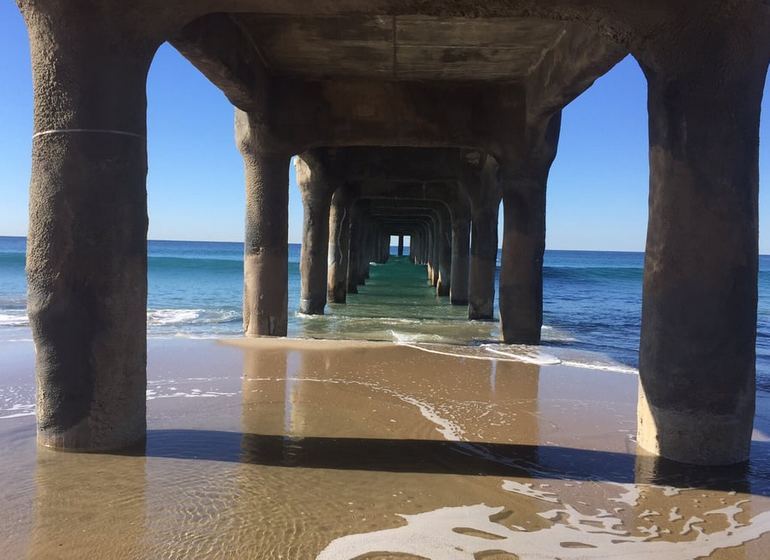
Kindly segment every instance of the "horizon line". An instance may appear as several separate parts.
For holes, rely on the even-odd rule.
[[[572,249],[550,248],[546,247],[546,251],[563,251],[586,252],[598,252],[621,253],[645,253],[645,250],[608,249]],[[208,243],[244,243],[244,241],[203,240],[183,239],[149,239],[148,237],[147,241],[170,242]],[[0,235],[0,237],[11,238],[26,239],[28,236],[10,235]],[[296,242],[288,241],[289,244],[301,245],[301,242]],[[759,252],[757,256],[770,256],[770,253],[764,254]],[[498,250],[503,249],[499,245]],[[394,244],[390,247],[396,247]]]
[[[644,253],[644,250],[607,249],[572,249],[546,248],[546,250],[559,251],[572,251],[595,252],[631,253]],[[209,240],[179,239],[149,239],[148,237],[147,241],[172,242],[210,243],[243,243],[243,241]],[[0,237],[26,239],[28,236],[12,235],[0,235]],[[301,242],[288,241],[289,244],[301,245]],[[502,249],[502,247],[498,245],[498,250]],[[761,256],[770,256],[770,255],[760,255]]]

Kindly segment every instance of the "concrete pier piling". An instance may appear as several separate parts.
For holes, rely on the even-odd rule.
[[[648,82],[650,129],[650,207],[645,262],[640,353],[639,446],[653,453],[682,462],[710,465],[743,462],[749,457],[754,412],[758,242],[758,127],[762,90],[767,69],[767,50],[762,54],[755,52],[757,25],[736,14],[746,38],[737,42],[726,39],[734,30],[726,21],[710,21],[716,39],[703,45],[695,28],[662,38],[640,60]]]
[[[468,305],[469,281],[470,247],[470,220],[468,216],[453,216],[452,223],[452,230],[451,247],[452,251],[451,260],[451,271],[450,302],[454,305]]]
[[[345,303],[347,292],[347,278],[349,258],[351,229],[351,209],[352,201],[348,192],[343,186],[334,191],[331,202],[329,220],[328,272],[327,277],[327,302],[332,303]]]
[[[463,185],[471,203],[471,239],[469,285],[469,320],[493,320],[494,316],[495,283],[498,241],[498,216],[500,200],[500,186],[498,180],[498,165],[494,158],[487,156],[474,169],[466,170]]]
[[[290,160],[289,154],[262,153],[254,143],[253,123],[251,115],[241,113],[235,124],[244,161],[246,186],[246,228],[244,246],[244,306],[243,313],[245,334],[255,336],[285,336],[287,332],[288,302],[288,171]]]
[[[326,304],[327,294],[329,237],[329,218],[331,201],[334,190],[334,186],[324,169],[324,163],[318,155],[310,151],[295,158],[296,176],[303,203],[303,238],[301,246],[300,265],[301,282],[299,312],[310,315],[322,315]]]
[[[528,135],[529,142],[522,145],[511,160],[504,162],[498,173],[502,192],[504,211],[504,230],[501,259],[499,306],[503,340],[508,343],[540,344],[543,319],[543,262],[546,240],[546,191],[548,174],[557,150],[561,119],[562,115],[558,112],[545,121],[531,126]]]
[[[34,71],[34,124],[30,194],[30,219],[27,249],[28,313],[36,348],[37,438],[40,445],[69,450],[109,450],[131,446],[145,439],[147,258],[146,133],[146,76],[155,51],[162,40],[140,18],[116,5],[110,7],[108,16],[117,20],[108,26],[92,25],[87,7],[52,2],[21,3],[30,34],[30,49]]]

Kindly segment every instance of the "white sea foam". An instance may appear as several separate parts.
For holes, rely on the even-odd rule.
[[[170,325],[190,322],[197,319],[203,311],[199,309],[160,309],[147,312],[149,325]]]
[[[29,325],[29,318],[24,310],[6,310],[0,314],[0,327],[21,327]]]
[[[153,326],[163,326],[189,324],[213,324],[230,322],[240,318],[240,313],[234,310],[220,309],[154,309],[147,312],[148,325]],[[4,310],[0,315],[0,327],[20,327],[29,326],[29,319],[25,310]]]
[[[752,441],[763,442],[770,442],[770,435],[759,430],[755,428],[752,432]]]
[[[240,313],[234,310],[220,309],[155,309],[147,311],[148,324],[151,326],[164,326],[190,324],[213,324],[230,322],[240,318]]]
[[[490,353],[517,361],[525,363],[540,365],[557,365],[561,363],[561,360],[555,356],[546,353],[540,348],[536,346],[520,345],[513,345],[502,347],[503,346],[482,345],[483,349]]]
[[[147,393],[146,400],[150,401],[151,400],[173,398],[212,398],[226,396],[234,396],[238,393],[230,392],[206,391],[196,390],[194,389],[188,392],[181,391],[177,391],[170,393],[158,394],[158,392],[148,388]]]
[[[557,495],[551,492],[538,490],[533,487],[533,483],[522,483],[511,480],[507,480],[503,482],[502,488],[507,491],[513,492],[521,495],[535,498],[542,501],[553,503],[560,503]]]
[[[618,363],[609,363],[591,360],[590,359],[586,361],[570,360],[561,360],[561,365],[572,367],[604,371],[634,375],[638,375],[638,369]]]
[[[0,420],[34,415],[35,413],[35,404],[15,404],[7,409],[0,409]]]
[[[541,335],[544,340],[550,342],[573,342],[577,340],[565,331],[548,325],[543,325],[541,329]]]
[[[447,441],[462,441],[463,431],[457,424],[439,415],[434,407],[413,397],[407,396],[391,390],[385,390],[390,394],[409,404],[417,407],[423,417],[437,426],[436,429]]]
[[[525,345],[484,344],[479,347],[443,344],[430,344],[419,340],[418,336],[406,335],[393,331],[395,342],[400,345],[435,354],[466,359],[493,361],[507,361],[525,363],[543,366],[564,366],[634,375],[638,375],[638,369],[617,362],[608,357],[591,352],[578,352],[570,350],[565,357],[561,357],[562,349],[548,347],[549,352],[544,351],[544,347]]]
[[[304,382],[357,385],[366,387],[373,390],[385,393],[401,401],[416,407],[424,418],[436,426],[436,430],[448,441],[462,441],[464,432],[460,426],[440,415],[437,409],[431,405],[414,397],[374,383],[359,380],[308,378],[247,378],[251,382],[269,381],[282,382],[290,381],[295,382]]]
[[[387,331],[391,334],[392,338],[396,344],[406,345],[418,343],[432,343],[436,344],[448,341],[445,337],[437,334],[413,333],[405,333],[392,330]]]
[[[148,401],[152,400],[174,398],[202,398],[231,397],[239,394],[236,392],[222,391],[215,387],[201,385],[201,383],[210,383],[223,378],[194,377],[189,378],[163,379],[157,379],[149,380],[147,384],[146,397]]]
[[[666,527],[657,525],[667,522],[647,509],[632,520],[629,527],[608,508],[596,508],[594,513],[585,513],[562,501],[555,493],[535,490],[533,485],[504,480],[502,489],[530,500],[560,506],[537,514],[551,523],[547,528],[528,531],[518,526],[509,527],[495,521],[507,515],[504,507],[491,507],[485,504],[443,508],[413,515],[398,515],[407,523],[397,528],[344,536],[333,541],[317,556],[317,560],[352,560],[376,554],[404,554],[427,559],[472,560],[493,552],[514,554],[522,560],[588,560],[612,558],[643,559],[657,557],[669,560],[688,560],[708,556],[717,550],[741,545],[770,531],[770,512],[759,513],[744,524],[736,520],[737,515],[745,512],[742,506],[747,500],[740,501],[703,513],[701,517],[691,516],[683,523],[677,508],[672,508]],[[641,491],[666,491],[665,487],[637,485],[634,491],[627,485],[621,485],[621,500],[636,504]],[[702,526],[707,517],[721,517],[725,528],[707,533]],[[664,534],[692,535],[680,543],[661,539]],[[584,484],[576,481],[572,486]]]

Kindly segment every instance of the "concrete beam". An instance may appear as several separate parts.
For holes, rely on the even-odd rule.
[[[177,31],[169,42],[228,97],[233,105],[244,111],[253,111],[266,106],[270,82],[270,76],[257,46],[249,36],[242,31],[237,18],[225,13],[214,13],[196,19]]]

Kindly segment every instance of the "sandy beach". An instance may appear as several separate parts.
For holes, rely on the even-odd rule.
[[[148,437],[146,448],[123,454],[75,454],[36,449],[34,415],[0,419],[1,533],[5,558],[262,558],[351,560],[355,558],[649,558],[765,558],[770,545],[770,484],[767,443],[768,413],[761,399],[752,462],[745,470],[685,471],[635,454],[636,375],[477,357],[467,349],[447,346],[275,339],[193,340],[151,339],[148,370]],[[31,345],[5,345],[2,362],[18,370],[3,379],[29,379]]]

